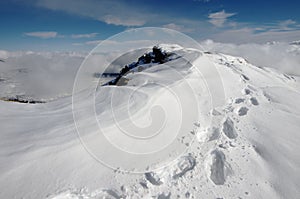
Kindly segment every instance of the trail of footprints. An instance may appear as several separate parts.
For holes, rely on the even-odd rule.
[[[204,143],[216,143],[206,155],[205,154],[200,158],[205,158],[208,169],[208,177],[213,184],[217,186],[224,185],[226,182],[226,178],[233,173],[232,169],[226,157],[225,151],[229,148],[233,148],[237,146],[237,141],[239,137],[238,118],[246,117],[253,106],[258,106],[259,102],[254,94],[255,90],[256,89],[246,84],[245,88],[241,91],[243,96],[234,99],[232,102],[222,107],[214,109],[210,113],[212,117],[212,125],[208,129],[202,130],[199,122],[194,124],[196,128],[192,134],[197,137],[198,141]],[[147,193],[151,189],[158,190],[154,187],[168,186],[169,182],[173,186],[177,186],[179,182],[183,184],[183,180],[193,178],[193,171],[197,165],[198,161],[200,162],[199,156],[189,153],[190,154],[180,157],[177,162],[170,167],[166,168],[167,171],[157,172],[151,172],[145,173],[143,178],[140,180],[139,184],[143,191]],[[170,192],[162,192],[156,195],[156,198],[173,198]],[[242,75],[239,77],[245,82],[249,81],[249,77]],[[190,191],[185,194],[185,198],[194,198]],[[199,146],[198,149],[202,154],[202,150]],[[140,190],[136,190],[135,193],[141,192]],[[203,168],[203,164],[198,166]],[[178,191],[181,188],[177,188]]]
[[[224,149],[228,148],[224,145],[229,143],[229,147],[234,147],[236,138],[238,137],[238,133],[237,129],[236,124],[239,120],[234,121],[232,118],[234,117],[234,112],[238,117],[243,117],[247,115],[250,110],[252,106],[258,106],[259,104],[258,99],[252,95],[255,89],[248,85],[242,91],[243,96],[238,98],[234,99],[232,103],[229,104],[225,107],[219,111],[214,109],[211,113],[213,117],[224,117],[221,121],[222,127],[221,133],[230,141],[225,141],[226,144],[224,144],[222,140],[220,145],[219,143],[217,148],[213,150],[210,155],[210,159],[209,163],[210,167],[210,174],[209,179],[216,185],[222,185],[226,182],[226,178],[231,172],[230,165],[226,161],[226,157],[224,153],[219,148]],[[246,83],[249,79],[246,75],[240,75],[241,79]],[[212,139],[217,139],[217,137],[213,135]]]
[[[246,85],[242,92],[242,96],[235,99],[220,111],[218,112],[223,112],[222,129],[222,133],[229,141],[225,141],[225,143],[229,143],[229,147],[234,147],[236,144],[236,140],[238,136],[238,131],[236,126],[239,120],[231,118],[236,118],[237,115],[239,119],[240,118],[245,117],[251,110],[252,106],[258,106],[259,102],[255,96],[256,89],[246,83],[251,79],[244,75],[239,76]],[[227,163],[225,154],[222,151],[223,148],[226,149],[226,147],[223,140],[219,146],[211,152],[209,166],[210,164],[210,180],[216,185],[222,185],[226,182],[226,177],[232,173],[230,165]],[[216,116],[214,109],[212,112],[212,116]]]
[[[238,136],[238,130],[236,117],[245,117],[251,109],[251,106],[258,106],[259,104],[258,100],[253,95],[253,89],[246,87],[242,92],[244,96],[234,99],[233,102],[222,108],[218,109],[213,109],[211,113],[213,120],[211,127],[203,132],[194,133],[197,137],[199,134],[198,141],[207,142],[215,141],[217,144],[209,153],[206,159],[209,169],[209,174],[208,176],[212,183],[216,185],[224,185],[226,182],[226,178],[233,173],[232,169],[226,158],[226,156],[223,150],[229,147],[235,147]],[[169,172],[173,181],[175,181],[183,177],[195,168],[198,159],[191,154],[180,158],[174,168],[174,165]],[[143,187],[148,188],[147,182],[152,186],[162,186],[165,182],[161,179],[166,176],[154,172],[145,173],[145,182],[142,182]],[[170,198],[169,192],[164,195],[160,195],[161,198]],[[201,129],[201,125],[199,123],[195,123],[196,128]],[[247,80],[250,78],[242,76],[243,80]],[[202,136],[204,132],[206,136]],[[186,194],[190,196],[190,193]]]
[[[164,171],[146,172],[138,182],[139,183],[132,186],[128,189],[124,186],[121,186],[120,191],[114,190],[102,190],[103,197],[114,198],[137,198],[135,196],[140,194],[154,192],[153,198],[162,199],[176,198],[175,193],[168,191],[165,192],[159,189],[155,189],[163,186],[168,187],[177,186],[176,190],[180,191],[180,186],[177,184],[186,182],[187,184],[183,185],[188,191],[182,196],[177,195],[177,198],[195,198],[192,193],[194,191],[202,191],[193,185],[192,189],[185,180],[191,180],[196,173],[197,169],[204,169],[202,164],[197,165],[204,162],[200,160],[204,157],[208,172],[208,178],[211,182],[213,186],[219,186],[226,185],[226,178],[234,172],[229,162],[232,157],[226,157],[226,151],[230,148],[236,148],[240,143],[241,136],[239,137],[240,130],[238,127],[239,118],[247,117],[247,115],[251,110],[252,107],[259,106],[259,102],[255,96],[256,89],[249,85],[250,78],[242,73],[242,71],[237,68],[233,68],[240,74],[240,79],[245,85],[244,89],[241,90],[242,95],[234,99],[229,103],[223,107],[216,108],[211,110],[212,124],[208,129],[201,129],[201,124],[198,122],[194,124],[196,128],[191,133],[196,136],[199,142],[204,143],[216,143],[209,146],[213,146],[208,149],[208,153],[203,152],[201,146],[197,147],[199,154],[195,155],[197,153],[190,153],[179,158],[171,167],[167,167]],[[262,94],[270,101],[270,97],[265,93]],[[245,149],[245,143],[243,143],[240,149]],[[245,157],[245,151],[240,154]],[[227,64],[228,66],[233,67],[234,65]],[[239,180],[244,180],[240,176]],[[249,195],[248,191],[244,194]],[[195,169],[198,165],[199,167]]]

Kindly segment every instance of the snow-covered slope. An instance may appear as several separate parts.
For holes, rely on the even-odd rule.
[[[107,86],[97,89],[95,105],[97,119],[100,123],[103,134],[99,133],[99,127],[94,124],[93,116],[85,113],[86,102],[84,96],[76,111],[83,113],[76,117],[77,126],[74,125],[72,110],[71,97],[67,97],[43,104],[23,104],[0,101],[0,121],[1,127],[0,142],[0,183],[1,187],[0,198],[160,198],[300,198],[300,156],[298,155],[300,139],[300,79],[283,74],[269,68],[255,67],[242,58],[219,54],[213,54],[192,49],[184,49],[178,46],[162,45],[163,49],[180,54],[181,57],[163,64],[156,64],[140,72],[126,74],[127,83],[123,86]],[[155,156],[125,156],[106,146],[103,135],[122,151],[148,153],[153,152]],[[136,136],[147,136],[158,130],[163,125],[161,134],[145,141],[134,142],[126,136],[122,129]],[[113,169],[102,164],[92,156],[90,150],[99,157]],[[79,140],[76,128],[85,129]],[[170,145],[169,153],[165,154],[165,145]],[[146,128],[150,120],[151,128]],[[83,94],[77,93],[79,97]]]

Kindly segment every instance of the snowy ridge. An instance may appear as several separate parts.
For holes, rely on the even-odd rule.
[[[128,91],[142,85],[143,90],[135,94],[135,101],[130,109],[138,119],[145,114],[154,101],[169,99],[171,95],[153,87],[153,82],[180,88],[182,81],[182,77],[191,83],[198,94],[199,105],[202,111],[198,120],[186,122],[188,136],[179,138],[178,142],[189,146],[188,151],[167,167],[142,174],[129,174],[121,170],[111,170],[101,165],[89,156],[78,141],[72,118],[70,101],[68,97],[44,104],[16,104],[0,101],[0,111],[5,114],[0,121],[4,131],[1,135],[1,150],[0,185],[12,187],[0,193],[1,198],[116,198],[273,198],[297,198],[300,194],[300,158],[298,154],[300,138],[299,128],[300,114],[300,89],[299,78],[280,73],[272,69],[253,66],[244,59],[221,54],[207,53],[192,49],[184,49],[178,46],[166,45],[162,49],[183,55],[183,59],[177,59],[166,63],[169,68],[162,64],[152,66],[140,72],[125,74],[129,81],[125,87],[108,86],[100,91],[105,93],[96,97],[97,116],[105,128],[110,128],[113,135],[116,130],[112,126],[113,121],[110,112],[110,100],[104,97],[115,91],[122,100],[116,101],[115,111],[121,121],[127,121],[123,100],[129,98]],[[224,87],[225,103],[221,100],[211,108],[207,106],[209,97],[197,71],[212,65],[216,67]],[[92,143],[97,137],[97,129],[90,127],[89,118],[82,118],[91,132],[85,137]],[[208,78],[215,82],[218,74],[206,73],[212,75]],[[182,76],[173,76],[172,67]],[[167,124],[166,128],[172,131],[172,125]],[[173,110],[171,105],[165,110]],[[189,141],[195,137],[194,143]]]

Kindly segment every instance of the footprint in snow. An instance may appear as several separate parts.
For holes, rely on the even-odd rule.
[[[236,99],[235,100],[235,104],[239,104],[244,102],[246,100],[242,98],[238,98]]]
[[[246,81],[250,80],[246,75],[242,74],[241,75],[241,79]]]
[[[180,159],[177,165],[177,168],[174,173],[173,178],[173,179],[177,179],[183,176],[189,171],[193,170],[196,164],[196,162],[195,158],[190,155],[186,156],[185,156],[181,158]]]
[[[238,135],[234,127],[234,125],[233,121],[229,118],[227,118],[223,124],[223,129],[222,129],[224,134],[230,139],[235,139]]]
[[[225,182],[226,175],[225,172],[225,156],[223,152],[216,149],[211,154],[211,161],[210,174],[210,178],[213,182],[214,184],[219,185],[223,185]]]
[[[219,128],[215,127],[212,127],[210,130],[211,133],[210,134],[208,138],[208,141],[212,141],[218,139],[220,132]]]
[[[200,122],[195,122],[194,124],[198,129],[201,125],[200,124]]]
[[[219,135],[220,135],[220,131],[219,128],[215,127],[210,127],[206,129],[198,132],[196,135],[198,141],[202,143],[205,142],[213,141],[214,140],[218,139]]]
[[[117,193],[118,192],[111,189],[107,189],[102,191],[107,194],[107,195],[102,198],[107,198],[105,197],[109,198],[112,198],[117,199],[125,197],[120,195]]]
[[[246,107],[243,107],[239,108],[237,112],[239,116],[243,116],[246,115],[249,109]]]
[[[170,199],[171,195],[170,191],[168,194],[163,193],[158,195],[157,199]]]
[[[214,109],[211,110],[211,115],[214,116],[218,116],[222,115],[222,113],[214,108]]]
[[[148,180],[152,185],[158,186],[162,184],[163,184],[163,183],[158,175],[153,172],[147,172],[149,173],[145,173],[145,177],[147,181]]]
[[[246,88],[241,92],[246,95],[247,95],[251,94],[251,90],[247,88]]]
[[[250,100],[251,104],[255,105],[255,106],[259,105],[258,101],[255,97],[251,97]]]

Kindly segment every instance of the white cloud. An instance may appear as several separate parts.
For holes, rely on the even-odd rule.
[[[90,41],[85,42],[85,44],[90,45],[97,45],[104,40],[92,40]]]
[[[133,19],[127,18],[122,18],[115,16],[111,15],[107,15],[99,19],[102,21],[106,22],[108,24],[118,25],[129,26],[141,26],[145,24],[146,22],[143,20],[141,20],[137,18]]]
[[[80,43],[72,43],[73,46],[82,46],[84,44]]]
[[[226,13],[223,9],[222,11],[214,13],[209,14],[208,19],[209,17],[209,22],[215,26],[220,27],[222,27],[225,23],[229,17],[236,15],[236,13]]]
[[[9,52],[8,52],[4,50],[0,50],[0,59],[5,59],[9,56]]]
[[[0,53],[5,55],[5,67],[0,67],[0,72],[11,81],[9,83],[1,85],[3,88],[0,97],[9,96],[13,96],[17,94],[21,95],[24,94],[37,99],[46,98],[44,99],[54,98],[63,95],[72,93],[73,85],[76,73],[86,54],[71,52],[60,53],[58,52],[43,52],[21,51],[14,52],[0,51]],[[14,84],[14,88],[10,86]]]
[[[279,29],[284,30],[289,30],[293,29],[290,27],[294,25],[297,24],[297,22],[293,20],[289,19],[288,20],[280,21],[278,25],[279,27]]]
[[[289,19],[288,20],[282,21],[279,23],[281,27],[282,26],[286,26],[296,24],[296,21]]]
[[[27,36],[42,38],[44,39],[53,38],[61,38],[67,36],[65,35],[61,35],[54,31],[39,31],[35,32],[28,32],[23,34]],[[73,34],[67,37],[75,38],[73,39],[86,38],[92,38],[97,36],[99,34],[97,33],[90,33],[86,34]]]
[[[113,44],[118,44],[118,42],[110,40],[91,40],[89,41],[88,41],[80,43],[74,43],[71,45],[77,46],[90,45],[95,46],[99,44],[104,41],[105,41],[106,46],[108,44],[115,45]]]
[[[211,40],[207,40],[201,43],[202,47],[207,51],[218,52],[235,56],[239,56],[245,58],[251,63],[257,66],[260,66],[274,68],[288,74],[300,76],[300,69],[299,65],[300,61],[300,45],[291,45],[286,42],[279,42],[272,44],[256,44],[252,43],[242,44],[218,43]]]
[[[31,32],[23,33],[27,36],[36,37],[46,39],[50,38],[54,38],[58,36],[58,33],[53,31],[39,31],[37,32]]]
[[[79,38],[92,38],[97,36],[99,34],[97,33],[89,33],[87,34],[72,34],[71,37],[76,39]]]
[[[194,32],[194,29],[185,27],[186,26],[176,24],[174,23],[170,23],[162,26],[165,28],[171,29],[181,32],[189,33]]]

